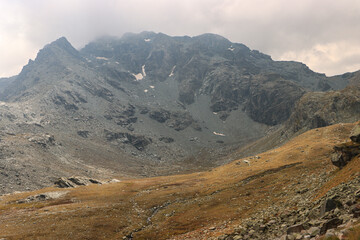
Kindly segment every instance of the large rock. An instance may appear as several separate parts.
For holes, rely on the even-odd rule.
[[[24,203],[39,202],[48,200],[57,199],[62,197],[68,193],[68,191],[56,191],[54,192],[48,192],[35,195],[30,196],[24,199],[17,200],[16,203],[20,204]]]
[[[152,142],[152,139],[141,135],[137,135],[121,132],[113,132],[106,130],[104,130],[106,136],[105,136],[108,141],[111,141],[118,140],[125,144],[129,144],[136,148],[136,149],[140,151],[144,150],[145,147]]]
[[[334,146],[334,152],[331,157],[331,160],[334,165],[340,168],[344,167],[348,162],[352,160],[352,158],[360,154],[360,143],[354,142],[350,142],[344,143]]]
[[[96,179],[83,177],[71,177],[67,178],[61,177],[63,178],[60,178],[54,183],[57,187],[62,188],[73,188],[79,186],[84,186],[92,184],[102,184],[102,182]]]
[[[360,143],[360,124],[359,124],[355,126],[351,133],[350,138],[353,142]]]
[[[153,110],[150,112],[149,113],[149,117],[159,122],[159,123],[163,123],[170,118],[170,112],[166,110],[162,109],[157,109],[159,110]]]
[[[341,202],[335,199],[331,198],[330,199],[326,199],[322,205],[320,210],[320,214],[322,217],[325,213],[337,208],[342,208],[343,206]]]
[[[290,226],[287,230],[287,234],[298,233],[299,233],[303,230],[305,230],[304,225],[302,224],[295,224],[297,225]]]
[[[325,234],[327,230],[335,228],[343,223],[343,220],[342,220],[338,218],[335,218],[331,219],[323,223],[320,230],[320,234]]]
[[[55,139],[53,135],[47,134],[44,134],[40,135],[35,135],[27,139],[29,140],[29,141],[37,144],[45,148],[49,146],[55,145]]]
[[[172,128],[177,131],[185,130],[188,126],[192,126],[195,130],[200,131],[201,131],[201,128],[197,122],[192,117],[188,112],[178,111],[168,111],[164,109],[160,108],[161,109],[154,109],[149,112],[149,116],[150,118],[155,120],[160,123],[165,123],[166,126]]]

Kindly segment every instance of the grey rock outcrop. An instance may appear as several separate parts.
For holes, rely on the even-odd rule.
[[[96,179],[84,177],[71,177],[67,178],[61,177],[63,178],[60,178],[56,181],[54,183],[57,187],[62,188],[73,188],[79,186],[84,186],[92,184],[103,184],[102,182]]]
[[[60,198],[64,196],[69,192],[67,191],[56,191],[52,192],[48,192],[35,195],[30,196],[24,199],[18,200],[15,202],[19,204],[26,203],[39,202],[56,199]]]
[[[356,143],[360,143],[360,124],[356,126],[355,126],[351,133],[350,137],[351,141],[355,142]]]
[[[347,142],[334,146],[334,152],[331,157],[331,160],[334,165],[340,168],[344,167],[347,163],[351,161],[354,157],[360,154],[360,142],[357,141],[360,134],[357,134],[358,128],[359,130],[359,125],[357,125],[354,129],[350,137],[351,141]]]

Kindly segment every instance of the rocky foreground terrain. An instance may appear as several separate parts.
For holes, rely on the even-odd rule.
[[[182,175],[117,181],[113,179],[108,183],[77,177],[59,180],[60,182],[79,183],[72,186],[59,184],[55,187],[35,191],[3,195],[0,199],[0,238],[7,239],[226,239],[335,239],[357,239],[360,235],[359,225],[360,209],[360,159],[359,154],[348,159],[348,146],[360,146],[357,140],[359,136],[353,134],[360,129],[360,122],[353,124],[340,124],[311,130],[291,140],[282,146],[260,154],[236,160],[228,164],[208,171]],[[339,168],[332,163],[340,159],[347,159],[347,163]]]
[[[30,190],[52,185],[56,178],[77,175],[101,179],[112,178],[126,179],[134,177],[147,177],[207,170],[236,159],[240,156],[228,154],[267,135],[267,140],[260,141],[246,151],[240,151],[244,156],[270,149],[309,129],[326,126],[341,122],[352,122],[360,118],[359,72],[349,73],[338,76],[330,77],[311,71],[306,65],[296,62],[274,61],[269,56],[214,34],[206,34],[194,37],[171,37],[161,33],[145,32],[138,34],[126,34],[121,38],[105,37],[92,42],[78,51],[63,37],[47,45],[40,50],[36,58],[28,63],[17,76],[0,79],[0,193]]]

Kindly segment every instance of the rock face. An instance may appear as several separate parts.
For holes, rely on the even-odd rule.
[[[121,38],[105,37],[90,43],[81,50],[77,50],[63,37],[45,46],[38,54],[35,60],[31,60],[16,77],[0,80],[0,118],[0,147],[2,148],[0,166],[4,168],[8,176],[0,175],[0,180],[4,185],[1,191],[23,190],[47,185],[52,182],[51,176],[70,176],[76,171],[97,178],[119,171],[126,175],[149,176],[192,170],[196,164],[188,159],[196,159],[200,165],[210,167],[230,160],[222,156],[228,154],[228,149],[242,146],[263,137],[270,128],[282,126],[288,120],[294,106],[298,114],[293,115],[291,127],[295,132],[310,122],[312,127],[331,124],[344,119],[349,120],[358,114],[358,90],[354,87],[341,93],[331,91],[341,89],[349,84],[356,85],[357,72],[329,78],[312,71],[302,63],[273,61],[271,57],[238,43],[233,43],[219,35],[205,34],[194,37],[171,37],[160,33],[145,32],[138,34],[126,34]],[[323,114],[312,110],[321,107],[323,99],[333,103],[334,109]],[[302,105],[312,91],[329,91],[317,94],[323,96],[308,104]],[[24,176],[15,176],[24,166],[29,169]],[[211,156],[196,158],[202,151],[212,152]],[[38,183],[31,181],[36,175],[40,179],[38,172],[44,173]]]
[[[339,145],[335,146],[334,149],[335,153],[332,156],[331,160],[334,165],[340,168],[344,167],[348,162],[352,160],[352,158],[360,154],[360,144],[358,143],[348,142],[350,143],[346,143]]]
[[[331,158],[332,163],[336,166],[340,168],[344,167],[344,166],[356,156],[360,154],[360,143],[358,140],[360,134],[357,134],[359,128],[358,124],[354,129],[350,137],[351,141],[334,146],[334,152]]]
[[[124,143],[127,144],[129,144],[133,146],[138,150],[143,150],[146,146],[152,142],[152,139],[144,137],[145,136],[134,135],[127,133],[116,133],[105,130],[106,138],[108,141],[119,140]]]
[[[295,83],[284,80],[279,74],[270,74],[268,75],[260,76],[254,81],[252,83],[249,90],[249,95],[247,98],[245,105],[245,109],[251,118],[259,122],[269,125],[276,125],[283,122],[289,118],[292,109],[296,102],[306,91]]]
[[[303,95],[299,101],[295,105],[290,117],[285,124],[285,128],[290,134],[298,132],[303,132],[314,128],[323,127],[342,122],[357,122],[360,118],[360,72],[341,75],[344,79],[348,78],[351,83],[351,85],[340,91],[321,92],[309,92]]]
[[[360,85],[359,84],[352,86],[350,86],[340,91],[335,91],[323,93],[319,92],[311,92],[307,93],[296,103],[292,114],[286,123],[286,129],[294,133],[299,131],[303,132],[314,128],[323,127],[337,123],[344,122],[354,122],[360,120]]]
[[[357,125],[353,130],[350,137],[351,141],[356,143],[360,143],[360,125]]]

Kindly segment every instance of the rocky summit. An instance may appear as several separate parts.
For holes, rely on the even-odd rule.
[[[341,122],[354,122],[360,115],[359,72],[330,77],[312,71],[304,64],[297,62],[274,61],[267,55],[214,34],[205,34],[194,37],[172,37],[161,33],[143,32],[138,34],[129,33],[120,38],[104,37],[90,43],[80,50],[76,49],[63,37],[47,45],[39,51],[36,58],[28,63],[17,76],[0,79],[0,193],[22,191],[48,186],[61,177],[81,176],[98,179],[142,177],[207,170],[237,158],[228,154],[263,137],[270,137],[273,144],[255,144],[249,153],[259,152],[289,140],[292,136],[313,128],[322,127]]]

